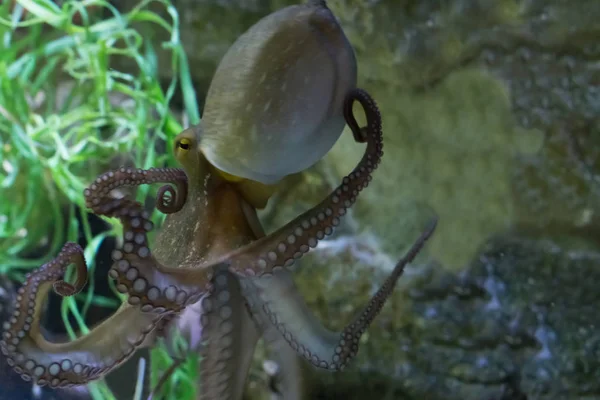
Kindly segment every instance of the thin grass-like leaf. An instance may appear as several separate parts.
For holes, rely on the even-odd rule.
[[[21,280],[29,269],[36,268],[55,257],[66,240],[86,241],[85,255],[90,271],[90,281],[82,293],[62,301],[61,314],[65,328],[71,337],[90,331],[85,319],[91,305],[116,309],[124,297],[121,293],[107,298],[96,294],[93,273],[95,255],[105,239],[112,237],[120,241],[122,228],[115,219],[101,218],[108,223],[108,230],[94,235],[87,219],[83,190],[100,173],[108,169],[117,154],[130,154],[138,166],[147,168],[174,162],[173,154],[156,154],[158,141],[169,141],[183,129],[179,116],[172,114],[170,104],[178,85],[182,89],[188,117],[193,122],[199,121],[198,108],[186,58],[179,38],[179,15],[169,0],[143,0],[127,13],[122,14],[107,0],[66,0],[59,5],[49,0],[18,0],[14,7],[6,2],[0,3],[0,186],[3,196],[0,206],[0,272]],[[154,45],[132,26],[133,22],[168,32],[169,40],[159,45],[171,52],[171,66],[176,73],[164,92],[161,88]],[[164,386],[165,397],[190,400],[195,397],[193,385],[197,372],[189,365],[197,363],[195,358],[184,362]],[[94,400],[115,399],[104,379],[87,385]],[[128,59],[133,67],[126,71],[115,70],[112,66],[116,56]],[[135,193],[139,201],[156,194],[156,187],[143,187]],[[164,214],[153,212],[152,220],[159,225],[164,219]],[[155,12],[157,4],[166,11],[161,15]],[[111,16],[102,20],[97,19],[104,11]],[[95,14],[89,6],[102,10]],[[76,210],[83,216],[78,223]],[[109,285],[114,292],[114,282],[110,280]],[[80,22],[74,24],[76,14]]]

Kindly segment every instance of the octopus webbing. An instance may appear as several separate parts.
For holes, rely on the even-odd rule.
[[[297,398],[301,387],[293,375],[299,355],[316,367],[334,371],[343,369],[358,352],[359,340],[387,301],[406,265],[417,255],[436,228],[435,219],[420,235],[355,320],[338,333],[326,329],[311,313],[292,281],[291,266],[333,231],[371,179],[383,155],[381,114],[375,102],[366,91],[354,87],[353,53],[335,19],[322,1],[312,1],[305,5],[288,7],[263,19],[243,40],[265,40],[268,45],[255,46],[251,60],[264,66],[267,57],[275,66],[261,69],[259,74],[233,74],[229,83],[241,78],[248,83],[269,80],[261,76],[286,65],[290,73],[279,76],[274,82],[294,83],[299,78],[293,71],[294,60],[304,61],[322,53],[336,62],[320,65],[335,84],[324,87],[321,81],[302,89],[307,97],[322,92],[326,112],[304,124],[291,148],[282,148],[282,152],[309,151],[311,137],[328,133],[329,139],[314,142],[312,157],[324,155],[344,129],[340,119],[349,126],[357,143],[366,143],[364,157],[334,191],[319,204],[271,234],[265,235],[255,210],[264,206],[273,190],[269,185],[284,175],[307,168],[307,161],[278,159],[269,174],[264,174],[264,155],[255,146],[257,134],[246,143],[247,157],[218,161],[220,152],[215,146],[215,121],[225,117],[208,111],[217,102],[209,90],[203,123],[185,130],[175,138],[173,152],[183,168],[143,169],[123,168],[100,175],[84,192],[87,206],[96,214],[117,218],[123,226],[123,244],[113,251],[109,276],[116,281],[116,288],[128,298],[113,315],[76,340],[60,344],[47,341],[40,332],[41,306],[51,286],[59,296],[73,296],[85,286],[87,269],[82,250],[76,243],[67,243],[58,257],[29,274],[20,291],[13,315],[4,325],[0,348],[16,371],[25,379],[53,387],[80,385],[102,377],[124,363],[139,348],[153,345],[157,335],[170,336],[174,330],[183,332],[194,350],[201,352],[200,394],[203,399],[240,399],[256,343],[262,335],[276,357],[283,361],[286,400]],[[154,229],[148,211],[138,202],[127,197],[115,198],[112,194],[118,187],[165,183],[159,190],[156,209],[168,215],[151,247],[147,234]],[[278,93],[271,106],[285,114],[291,101],[301,115],[313,112],[301,107],[296,98]],[[352,107],[358,101],[366,115],[366,127],[358,125]],[[272,53],[274,44],[285,44],[286,37],[296,40],[288,52]],[[72,285],[63,280],[68,265],[75,264],[77,278]],[[228,62],[216,72],[215,83],[222,72],[232,74]],[[250,51],[250,46],[232,46],[235,51]],[[260,86],[253,87],[257,97],[264,95]],[[272,126],[261,126],[260,132],[267,135]],[[244,176],[244,164],[255,166]],[[270,35],[251,34],[269,31]]]

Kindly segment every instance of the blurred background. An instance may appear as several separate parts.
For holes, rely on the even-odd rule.
[[[394,296],[365,335],[355,362],[342,373],[332,374],[306,368],[307,399],[553,399],[600,399],[600,132],[600,3],[594,0],[571,2],[556,0],[328,0],[357,54],[359,85],[375,97],[383,115],[385,154],[382,164],[340,228],[305,259],[295,279],[312,311],[331,329],[341,329],[372,294],[433,213],[441,218],[435,236],[401,279]],[[235,39],[263,16],[298,1],[271,0],[73,1],[0,1],[0,320],[6,317],[25,273],[55,256],[65,240],[82,240],[95,272],[89,288],[75,300],[63,302],[52,294],[45,319],[49,337],[70,335],[109,316],[120,303],[107,277],[111,252],[120,228],[86,213],[81,192],[99,173],[123,164],[144,168],[175,165],[167,145],[178,132],[201,117],[203,100],[218,63]],[[356,163],[363,151],[346,131],[330,153],[310,170],[287,178],[260,217],[270,232],[319,202]],[[133,398],[140,356],[147,362],[146,383],[153,382],[171,361],[161,348],[139,354],[105,381],[76,392],[33,388],[15,375],[0,357],[0,399]],[[248,382],[247,399],[278,399],[264,351],[259,346]],[[181,398],[192,398],[196,359],[192,356],[177,374]],[[138,199],[155,195],[156,188],[139,188]]]

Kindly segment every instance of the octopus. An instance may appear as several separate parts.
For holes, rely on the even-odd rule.
[[[357,355],[360,339],[386,303],[406,265],[416,257],[436,228],[437,218],[425,228],[356,318],[338,333],[328,329],[311,313],[293,282],[292,271],[298,260],[334,231],[370,180],[383,155],[382,117],[374,100],[365,90],[356,87],[356,63],[354,52],[324,1],[310,1],[306,4],[287,7],[264,18],[238,39],[221,62],[208,93],[202,122],[183,131],[175,138],[172,150],[181,168],[120,168],[100,175],[83,191],[87,207],[95,214],[117,219],[123,226],[122,242],[112,253],[113,263],[108,273],[125,300],[114,314],[77,339],[62,343],[51,342],[42,335],[40,323],[44,300],[51,289],[60,296],[74,296],[86,286],[88,269],[81,246],[68,241],[56,257],[28,275],[17,294],[13,313],[3,325],[0,348],[10,366],[25,380],[55,388],[75,387],[106,376],[127,361],[137,349],[154,345],[159,337],[168,337],[177,331],[188,332],[188,341],[201,355],[200,385],[202,399],[241,399],[256,342],[263,336],[286,360],[296,357],[327,371],[341,371]],[[257,214],[275,190],[274,182],[317,163],[336,141],[347,123],[357,143],[366,144],[364,155],[350,174],[320,203],[269,235],[264,232]],[[154,228],[150,211],[118,189],[161,183],[157,196],[155,209],[168,215],[151,246],[148,235]],[[356,101],[365,113],[366,125],[360,127],[353,109]],[[295,398],[299,384],[291,379],[288,398]],[[74,282],[66,282],[65,275],[71,264],[76,272]],[[191,331],[201,332],[197,338]]]

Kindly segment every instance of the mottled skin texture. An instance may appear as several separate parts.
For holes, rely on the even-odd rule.
[[[102,175],[84,191],[86,202],[95,214],[119,218],[123,226],[123,245],[112,253],[114,262],[109,275],[116,280],[118,290],[129,298],[114,315],[77,340],[59,344],[46,341],[39,329],[42,302],[51,286],[60,296],[71,296],[83,288],[87,279],[87,270],[81,247],[73,243],[67,243],[57,258],[31,273],[19,291],[13,316],[5,323],[0,348],[11,366],[25,379],[53,387],[80,385],[101,377],[118,367],[132,355],[135,349],[150,343],[156,333],[168,332],[188,308],[199,307],[203,343],[199,349],[203,356],[201,377],[202,399],[239,399],[242,394],[249,362],[258,334],[263,334],[274,344],[288,343],[290,348],[317,367],[333,371],[340,370],[356,355],[360,338],[385,303],[407,263],[413,259],[436,228],[435,220],[419,237],[355,320],[340,332],[331,332],[312,316],[293,284],[289,270],[293,263],[333,231],[361,191],[368,183],[382,156],[382,125],[378,108],[366,91],[356,89],[348,93],[344,109],[348,124],[359,142],[366,142],[365,154],[357,166],[334,192],[318,205],[268,236],[264,236],[255,212],[238,190],[237,183],[223,179],[198,151],[200,138],[195,129],[186,130],[176,138],[174,150],[184,169],[162,169],[140,170],[122,168]],[[177,189],[165,186],[159,191],[157,207],[169,215],[152,251],[148,244],[147,235],[154,227],[140,204],[126,197],[114,198],[111,194],[112,189],[158,182],[172,183]],[[360,129],[352,113],[352,104],[355,100],[361,104],[366,114],[367,126]],[[75,264],[78,279],[72,284],[63,281],[63,277],[68,264]]]

